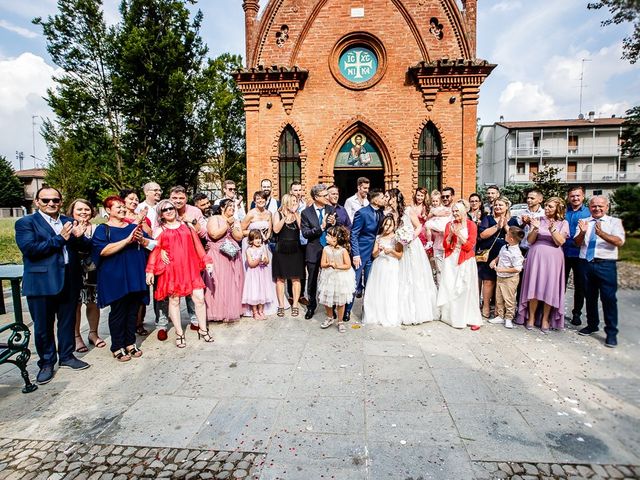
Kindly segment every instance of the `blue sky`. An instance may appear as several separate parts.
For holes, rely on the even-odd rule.
[[[478,0],[478,56],[499,65],[483,85],[478,115],[482,124],[494,123],[502,115],[508,120],[575,118],[579,112],[579,78],[584,58],[584,74],[583,113],[594,110],[597,116],[622,115],[627,108],[640,103],[640,65],[632,65],[620,59],[622,38],[632,30],[629,24],[600,28],[600,22],[607,16],[607,11],[589,11],[586,7],[588,0]],[[56,10],[56,0],[0,0],[0,153],[15,162],[15,150],[24,152],[24,168],[34,168],[34,157],[46,159],[46,147],[39,135],[40,118],[52,115],[42,97],[53,84],[51,78],[57,69],[49,59],[39,28],[31,24],[32,17],[52,15]],[[212,56],[225,52],[244,54],[244,24],[241,0],[202,0],[198,6],[204,13],[203,35]],[[104,0],[106,20],[113,22],[118,18],[118,0]],[[360,6],[363,0],[344,0]],[[35,122],[35,149],[33,139],[32,122]]]

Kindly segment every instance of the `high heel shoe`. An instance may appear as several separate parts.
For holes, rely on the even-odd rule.
[[[176,347],[179,348],[185,348],[186,346],[185,334],[181,335],[176,335]]]
[[[199,329],[198,332],[198,337],[199,341],[202,338],[205,342],[209,343],[214,342],[214,339],[210,334],[208,329],[203,331]]]

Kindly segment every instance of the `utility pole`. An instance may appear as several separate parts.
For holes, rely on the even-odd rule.
[[[19,170],[22,170],[23,168],[24,153],[21,151],[16,151],[16,160],[18,160],[19,166]]]
[[[584,70],[585,62],[589,62],[592,60],[590,59],[584,59],[583,57],[582,62],[580,79],[580,83],[579,106],[579,117],[580,119],[584,118],[583,111],[582,113],[583,103],[583,88],[588,86],[589,85],[584,85]]]

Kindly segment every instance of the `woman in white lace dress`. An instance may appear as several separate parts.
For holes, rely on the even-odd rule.
[[[396,218],[400,218],[399,228],[405,228],[412,231],[412,240],[404,247],[404,251],[399,263],[399,314],[401,323],[407,325],[424,323],[438,318],[437,299],[437,291],[430,263],[419,237],[422,227],[418,217],[413,209],[405,207],[403,194],[395,187],[387,192],[389,209],[395,213]]]

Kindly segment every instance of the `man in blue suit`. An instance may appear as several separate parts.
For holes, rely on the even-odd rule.
[[[371,268],[373,247],[384,214],[383,210],[384,204],[384,192],[379,189],[371,189],[369,192],[369,205],[360,209],[355,213],[351,231],[351,250],[356,276],[356,283],[359,284],[359,280],[364,273],[364,278],[363,285],[365,285]],[[344,321],[349,321],[351,312],[353,305],[353,301],[346,306],[344,317]],[[356,292],[356,296],[360,296],[362,292]]]
[[[60,215],[62,196],[56,188],[43,187],[37,191],[35,203],[38,209],[35,213],[19,219],[15,224],[16,242],[23,255],[24,272],[23,283],[23,292],[26,297],[34,327],[34,341],[39,358],[38,365],[40,369],[36,379],[39,384],[46,384],[53,378],[55,365],[59,354],[60,366],[77,370],[88,368],[89,364],[76,358],[73,354],[75,346],[74,339],[74,327],[81,283],[81,273],[78,251],[90,251],[90,240],[83,235],[85,227],[75,224],[71,218]],[[54,330],[57,316],[57,352]]]

